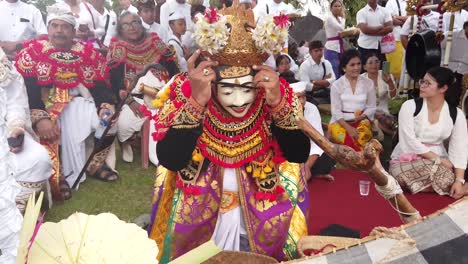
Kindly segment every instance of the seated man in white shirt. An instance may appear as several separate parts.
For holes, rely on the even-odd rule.
[[[166,28],[155,22],[155,5],[154,1],[150,0],[140,0],[137,5],[138,10],[138,14],[141,18],[143,23],[142,24],[143,26],[148,32],[153,33],[153,32],[157,34],[161,40],[166,44],[169,39],[169,33]]]
[[[336,163],[333,159],[329,156],[318,146],[311,140],[311,147],[308,159],[304,165],[306,174],[305,176],[307,182],[312,178],[317,178],[324,179],[328,181],[334,181],[334,177],[330,173],[334,167]],[[306,101],[306,97],[305,90],[307,83],[303,82],[299,82],[290,85],[298,98],[302,105],[304,110],[304,117],[319,133],[323,135],[322,123],[320,114],[316,106],[311,103]]]
[[[2,26],[2,30],[0,30],[0,46],[3,50],[10,58],[14,57],[16,52],[22,49],[22,43],[38,36],[47,34],[47,28],[46,28],[40,11],[34,6],[30,4],[27,4],[19,0],[5,0],[0,2],[0,23]]]
[[[309,53],[310,55],[300,66],[299,72],[300,80],[307,83],[306,92],[307,90],[308,101],[311,101],[315,104],[321,103],[330,104],[330,86],[336,78],[332,68],[331,63],[323,58],[323,43],[320,41],[312,41],[309,45]]]
[[[380,61],[385,61],[385,56],[380,51],[380,47],[381,37],[393,31],[392,18],[389,12],[382,6],[378,5],[377,0],[368,0],[366,6],[359,10],[356,16],[356,20],[357,26],[361,31],[357,42],[359,51],[361,54],[361,59],[367,57],[369,53],[380,54]]]

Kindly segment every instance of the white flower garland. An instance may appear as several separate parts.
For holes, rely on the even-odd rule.
[[[227,43],[229,35],[229,30],[227,26],[227,20],[226,16],[217,14],[214,9],[208,9],[204,15],[200,14],[197,15],[197,21],[194,26],[194,30],[193,37],[196,43],[203,51],[207,51],[211,54],[215,54],[221,51]]]
[[[255,42],[258,49],[263,52],[270,54],[276,54],[280,52],[283,48],[284,43],[288,40],[288,30],[290,23],[285,21],[283,24],[277,24],[276,17],[270,16],[266,16],[260,20],[253,32],[253,38]]]

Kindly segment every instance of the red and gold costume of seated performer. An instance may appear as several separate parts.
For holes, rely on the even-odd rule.
[[[49,119],[55,123],[69,102],[73,99],[73,95],[70,94],[70,90],[77,87],[87,87],[99,109],[101,103],[112,103],[111,93],[108,86],[105,82],[108,77],[108,69],[105,58],[90,45],[78,42],[74,43],[71,49],[67,51],[55,48],[48,40],[35,40],[28,42],[27,46],[17,54],[16,61],[16,68],[23,75],[27,89],[33,127],[42,119]],[[54,199],[61,199],[59,184],[59,177],[61,173],[58,148],[58,143],[53,144],[42,140],[40,141],[48,150],[53,162],[53,173],[50,178],[52,192]]]
[[[165,67],[168,73],[160,74],[162,80],[166,82],[174,75],[179,72],[179,70],[174,50],[170,48],[160,39],[156,33],[149,33],[141,43],[137,44],[133,44],[121,39],[113,38],[111,41],[107,58],[110,69],[110,79],[114,90],[119,89],[126,89],[135,76],[140,72],[143,71],[146,66],[158,63]]]

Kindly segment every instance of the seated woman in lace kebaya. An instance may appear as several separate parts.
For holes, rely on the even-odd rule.
[[[395,177],[401,186],[412,193],[425,192],[435,192],[441,195],[449,195],[457,199],[468,194],[468,186],[465,182],[464,177],[468,156],[468,136],[466,119],[462,111],[454,106],[450,105],[446,100],[452,93],[454,78],[453,72],[447,68],[436,67],[429,70],[420,82],[420,98],[406,101],[402,106],[399,113],[399,141],[391,156],[392,160],[389,170],[391,175]],[[444,145],[444,141],[448,141],[448,150]]]
[[[330,121],[329,130],[332,142],[349,146],[358,151],[362,150],[363,146],[373,138],[371,126],[371,121],[373,120],[376,109],[376,98],[374,86],[372,81],[360,75],[361,65],[360,53],[355,50],[348,50],[343,55],[340,62],[340,69],[344,74],[331,85],[331,109],[332,117]]]

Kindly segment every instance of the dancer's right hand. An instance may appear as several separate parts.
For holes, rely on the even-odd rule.
[[[211,83],[216,80],[216,75],[214,69],[212,68],[218,65],[218,63],[214,61],[210,61],[206,60],[201,62],[198,66],[195,67],[195,64],[200,55],[201,51],[197,50],[187,61],[188,69],[188,77],[190,81],[192,92],[191,96],[197,103],[205,107],[211,97]]]

